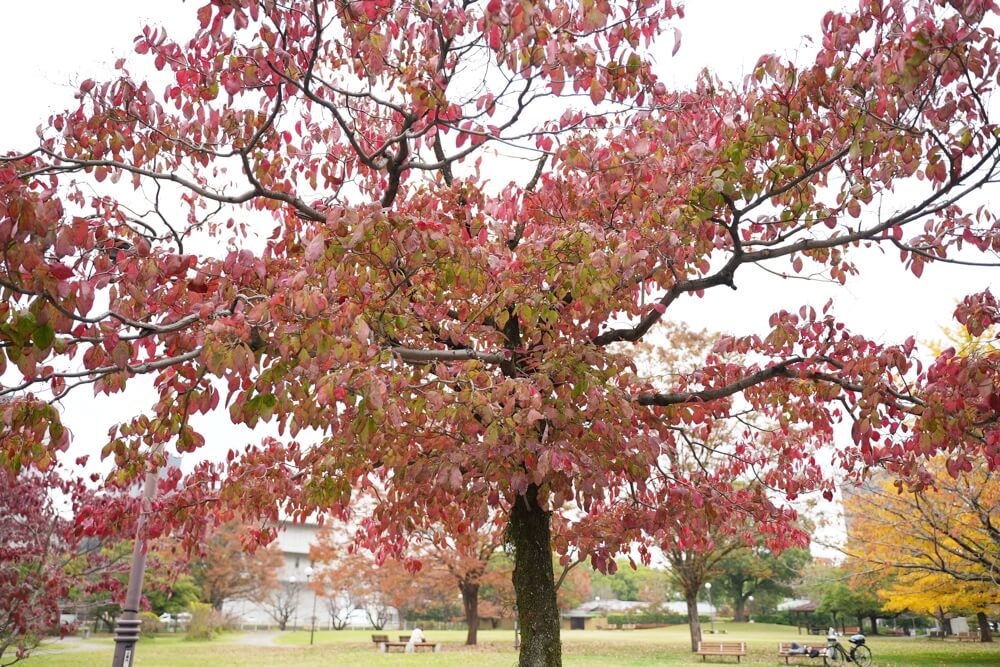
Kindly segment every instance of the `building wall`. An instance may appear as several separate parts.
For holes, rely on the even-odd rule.
[[[289,627],[306,628],[310,627],[313,608],[313,592],[306,584],[306,569],[312,566],[309,556],[309,547],[315,540],[318,527],[314,524],[286,524],[279,533],[276,541],[284,560],[278,575],[279,584],[283,586],[297,586],[298,590],[295,610],[289,622]],[[250,600],[226,600],[223,605],[223,613],[241,626],[254,627],[271,627],[277,625],[273,618],[269,615],[265,606]],[[328,614],[322,600],[316,600],[316,624],[318,628],[329,624]]]
[[[281,586],[294,586],[298,588],[295,609],[288,624],[289,628],[307,629],[311,627],[314,608],[316,618],[315,625],[316,629],[333,629],[328,607],[322,598],[314,599],[314,593],[307,585],[306,569],[315,566],[309,557],[310,546],[315,543],[319,527],[315,523],[297,524],[286,523],[278,534],[277,544],[282,553],[284,561],[278,576]],[[252,628],[277,627],[277,623],[268,613],[265,606],[250,600],[226,600],[223,605],[223,613],[241,627]],[[347,619],[349,628],[368,628],[372,625],[363,610],[355,609]],[[392,615],[387,628],[399,627],[398,616]]]

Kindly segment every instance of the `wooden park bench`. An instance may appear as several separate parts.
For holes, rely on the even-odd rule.
[[[401,641],[397,642],[388,641],[379,643],[379,650],[384,653],[391,652],[392,649],[399,648],[404,652],[408,651],[411,645],[415,653],[425,649],[436,653],[440,653],[440,643],[430,642],[420,642],[413,644]]]
[[[786,664],[789,664],[789,658],[794,657],[799,657],[808,658],[813,657],[809,654],[813,648],[816,648],[820,652],[818,657],[823,655],[825,651],[825,647],[812,647],[807,645],[802,645],[795,642],[779,642],[778,647],[778,657],[785,659]],[[797,644],[796,648],[793,649],[793,644]]]
[[[389,638],[387,634],[372,634],[371,637],[373,642],[377,645],[388,642]]]
[[[746,656],[746,646],[745,642],[699,642],[697,654],[703,656],[703,662],[709,656],[718,656],[722,657],[731,656],[736,656],[739,663],[742,656]]]
[[[952,635],[959,641],[965,641],[976,642],[980,641],[980,637],[978,632],[959,632]]]

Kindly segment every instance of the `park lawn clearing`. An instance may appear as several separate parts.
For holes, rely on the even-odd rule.
[[[426,631],[429,639],[444,644],[440,654],[380,654],[371,644],[371,631],[316,632],[314,646],[309,646],[309,631],[282,632],[273,648],[245,644],[238,633],[228,634],[216,641],[189,641],[173,636],[140,641],[135,667],[200,667],[206,664],[224,667],[292,667],[386,667],[390,665],[404,667],[512,667],[517,661],[512,631],[480,630],[480,647],[464,647],[465,631]],[[686,626],[636,631],[563,631],[564,666],[569,667],[693,667],[697,665],[736,664],[735,659],[711,658],[704,662],[690,652]],[[905,638],[870,637],[876,667],[991,667],[1000,664],[1000,644],[940,643]],[[778,665],[777,646],[778,641],[825,642],[825,637],[798,635],[794,627],[759,624],[716,624],[726,634],[706,635],[706,640],[747,641],[748,653],[741,664]],[[113,649],[107,638],[99,638],[101,649],[84,651],[66,650],[35,657],[23,663],[28,667],[108,667]],[[795,664],[822,667],[822,658],[794,660]]]

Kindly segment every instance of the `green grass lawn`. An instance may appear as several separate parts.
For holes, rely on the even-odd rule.
[[[379,654],[370,640],[371,631],[316,632],[316,644],[310,647],[308,631],[281,633],[275,646],[255,646],[244,644],[245,638],[237,634],[228,634],[215,641],[188,641],[180,637],[166,636],[139,642],[135,666],[139,667],[263,666],[330,667],[398,666],[403,667],[514,667],[517,661],[511,631],[481,630],[479,647],[464,647],[464,631],[428,631],[429,640],[444,643],[441,654]],[[706,664],[689,652],[687,626],[637,631],[563,631],[564,663],[568,667],[650,667],[663,665],[689,667]],[[868,639],[877,666],[950,667],[995,667],[1000,664],[1000,646],[894,638],[873,637]],[[742,664],[785,664],[775,656],[778,641],[826,642],[823,637],[798,636],[794,628],[762,624],[716,624],[727,633],[716,637],[721,640],[747,641],[749,654]],[[106,637],[86,641],[96,650],[64,650],[28,659],[26,667],[108,667],[113,645]],[[798,659],[800,665],[823,665],[822,659]],[[734,659],[716,659],[715,664],[736,664]],[[399,631],[388,631],[391,637]]]

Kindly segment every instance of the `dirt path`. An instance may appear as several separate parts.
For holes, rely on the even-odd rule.
[[[252,632],[245,632],[233,638],[231,643],[249,646],[278,646],[274,640],[281,634],[277,631],[254,631]]]
[[[87,640],[75,636],[71,636],[60,639],[55,639],[44,641],[37,650],[32,651],[32,655],[50,654],[77,651],[96,651],[110,649],[114,646],[105,641]]]

